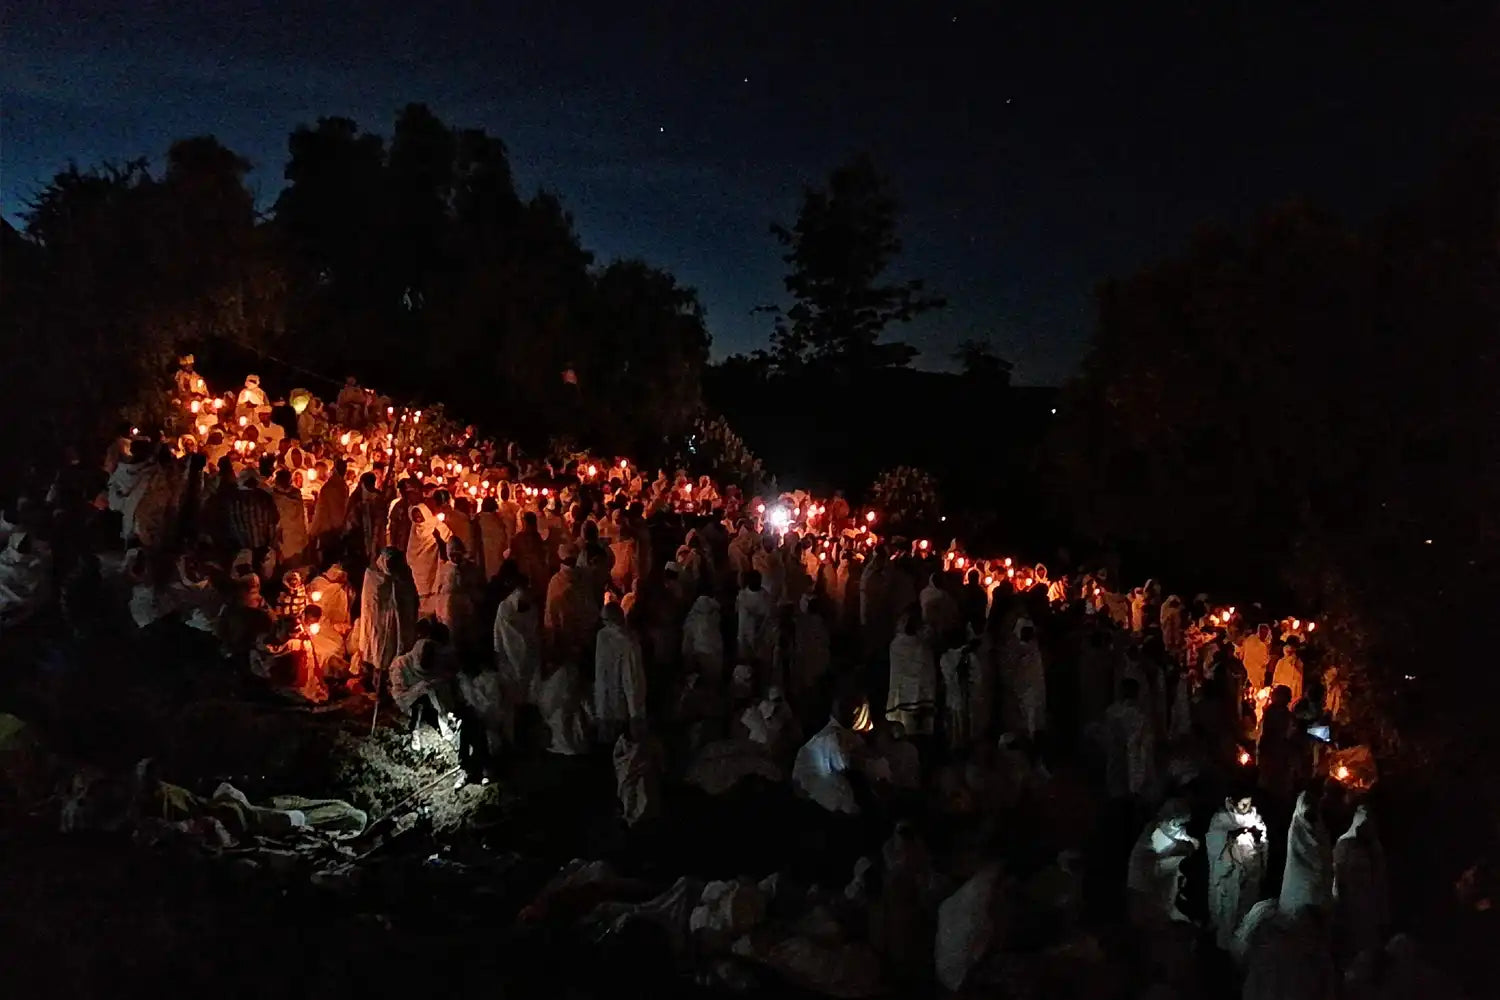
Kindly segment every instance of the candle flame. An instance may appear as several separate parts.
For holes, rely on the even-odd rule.
[[[245,416],[240,416],[238,419],[238,424],[241,428],[247,426],[248,422],[248,418]]]
[[[323,595],[321,591],[315,590],[311,592],[311,600],[315,603],[320,602]]]
[[[304,474],[307,482],[316,482],[317,474],[315,469],[307,469]]]
[[[340,445],[346,446],[351,442],[351,435],[348,431],[341,434],[340,439]]]
[[[215,399],[213,405],[215,410],[221,409],[225,402],[221,399]]]
[[[440,522],[444,522],[446,518],[445,512],[439,512],[437,515],[437,520]]]
[[[1350,773],[1348,767],[1344,765],[1340,765],[1335,772],[1335,778],[1340,781],[1344,781],[1348,778]]]
[[[876,519],[876,513],[873,511],[871,511],[866,514],[866,521],[873,524]]]
[[[199,413],[201,409],[201,402],[197,400],[190,401],[190,411],[195,414]]]
[[[314,622],[308,625],[308,630],[311,635],[316,636],[320,631],[320,623]]]
[[[1248,765],[1251,761],[1251,755],[1246,751],[1242,750],[1239,755],[1239,763],[1242,765]]]

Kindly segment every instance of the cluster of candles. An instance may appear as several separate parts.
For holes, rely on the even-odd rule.
[[[1044,566],[1019,566],[1013,557],[983,559],[972,556],[954,545],[943,554],[943,568],[965,574],[976,570],[987,591],[1007,581],[1019,592],[1050,585]],[[819,522],[828,515],[828,505],[815,501],[758,503],[754,510],[759,522],[785,535],[795,529],[825,531],[818,558],[825,563],[834,543],[833,533],[844,528]],[[424,414],[421,409],[401,410],[387,405],[386,414],[394,427],[373,450],[391,460],[401,451],[404,461],[417,465],[425,452],[419,444],[403,448],[396,441],[404,426],[414,433]],[[435,467],[437,483],[456,487],[455,491],[475,501],[497,495],[501,484],[487,479],[464,482],[465,474],[472,476],[478,470],[455,459]],[[591,458],[578,463],[576,473],[580,483],[618,478],[629,481],[632,464],[623,456],[612,462]],[[337,438],[338,447],[360,472],[372,464],[371,443],[344,429]],[[872,508],[854,516],[855,544],[872,550],[883,539],[873,530],[881,515]],[[198,376],[193,385],[199,395],[183,404],[194,417],[208,410],[223,410],[225,399],[207,397],[206,383]],[[518,484],[514,486],[516,499],[546,502],[555,492],[552,488]],[[1306,637],[1318,628],[1314,621],[1290,618],[1280,621],[1282,634]],[[1238,612],[1234,605],[1214,609],[1207,618],[1214,626],[1230,626]],[[257,450],[256,440],[239,436],[232,446],[237,454],[247,457]],[[934,549],[932,540],[924,538],[912,542],[912,556],[927,557]],[[690,501],[698,486],[689,480],[672,490]],[[304,481],[310,485],[317,481],[315,470],[303,469]],[[243,415],[236,418],[241,432],[249,426],[249,418]],[[200,421],[196,425],[200,436],[208,432],[210,424]],[[1102,587],[1095,585],[1091,597],[1096,600],[1102,596]]]

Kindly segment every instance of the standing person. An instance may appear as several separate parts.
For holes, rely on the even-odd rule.
[[[554,662],[583,663],[600,620],[600,609],[592,595],[590,582],[586,574],[577,567],[577,549],[568,542],[559,549],[561,565],[550,581],[546,593],[544,624],[550,659]]]
[[[390,491],[379,488],[375,472],[365,472],[360,478],[357,488],[346,504],[344,533],[352,550],[349,555],[359,568],[367,566],[386,545],[388,523],[387,518],[391,502]]]
[[[421,501],[421,485],[415,478],[408,478],[402,482],[399,488],[399,496],[388,506],[386,535],[389,545],[403,553],[407,553],[412,527],[411,509]]]
[[[1208,886],[1208,913],[1218,947],[1227,951],[1231,947],[1236,930],[1252,906],[1259,900],[1265,873],[1268,849],[1266,824],[1256,809],[1250,794],[1227,797],[1223,807],[1212,817],[1205,839],[1209,869]]]
[[[236,479],[237,489],[226,499],[224,511],[228,538],[237,549],[250,549],[253,565],[261,579],[267,579],[271,567],[273,547],[276,543],[281,513],[276,502],[268,492],[261,488],[259,477],[255,471],[247,468],[239,472]]]
[[[1290,692],[1290,704],[1296,704],[1303,697],[1304,674],[1303,665],[1299,654],[1298,641],[1294,636],[1285,641],[1282,654],[1275,665],[1271,682],[1273,687],[1285,686]]]
[[[283,570],[302,568],[307,562],[309,537],[305,506],[300,490],[293,485],[290,471],[284,467],[275,472],[273,498],[278,512],[279,532],[278,552],[279,563]]]
[[[1390,923],[1390,905],[1385,856],[1368,804],[1357,805],[1350,828],[1338,839],[1333,849],[1334,944],[1342,966],[1346,967],[1360,954],[1379,950],[1385,943]]]
[[[1291,913],[1304,906],[1312,906],[1326,913],[1331,912],[1333,901],[1333,853],[1329,834],[1323,816],[1323,786],[1316,782],[1298,797],[1288,833],[1286,862],[1278,905],[1282,912]]]
[[[743,573],[743,585],[736,599],[736,651],[738,663],[769,664],[770,656],[772,605],[768,594],[764,591],[762,578],[758,571],[752,569]]]
[[[485,497],[481,502],[481,509],[476,519],[475,525],[479,543],[476,554],[483,578],[487,584],[498,576],[514,530],[513,523],[508,526],[500,512],[497,500],[493,497]]]
[[[1154,734],[1149,715],[1140,704],[1141,685],[1137,678],[1127,677],[1120,682],[1120,698],[1105,712],[1104,727],[1106,746],[1106,786],[1111,800],[1131,802],[1133,819],[1140,820],[1139,806],[1149,795],[1154,783],[1155,767],[1155,749]]]
[[[540,610],[530,588],[530,581],[511,563],[507,563],[501,573],[501,589],[506,593],[498,607],[493,628],[493,645],[496,664],[508,704],[512,707],[535,702],[534,686],[541,666]]]
[[[417,502],[408,510],[411,529],[407,539],[406,558],[419,598],[419,613],[424,618],[436,615],[438,572],[452,534],[445,522],[425,503]]]
[[[1046,727],[1047,688],[1044,663],[1036,638],[1035,628],[1030,618],[1021,617],[1016,620],[1012,636],[1001,651],[1000,675],[1002,686],[1006,693],[1006,703],[1011,713],[1011,730],[1025,736],[1032,742]]]
[[[1257,691],[1263,686],[1272,686],[1272,676],[1269,669],[1273,638],[1270,626],[1266,624],[1260,624],[1254,633],[1245,637],[1240,646],[1240,659],[1250,683]]]
[[[897,634],[889,646],[889,681],[885,717],[891,721],[900,722],[911,737],[920,739],[933,736],[937,703],[937,670],[930,644],[922,632],[922,622],[919,611],[914,606],[904,616]]]
[[[643,655],[639,641],[626,625],[624,614],[616,603],[604,606],[595,653],[594,690],[594,712],[597,742],[610,746],[635,722],[643,722],[646,716],[646,679]]]
[[[1162,922],[1190,922],[1177,905],[1181,884],[1181,868],[1188,857],[1198,849],[1199,842],[1185,832],[1190,810],[1186,802],[1173,798],[1164,804],[1156,819],[1146,825],[1131,852],[1127,880],[1131,920],[1136,926],[1149,926]]]
[[[365,675],[376,683],[383,677],[394,659],[409,650],[416,639],[417,595],[408,570],[400,553],[392,547],[380,552],[364,577],[360,602],[360,614],[355,633],[359,660],[369,672]]]
[[[533,594],[546,596],[551,577],[546,545],[538,529],[536,512],[526,511],[521,516],[521,528],[511,539],[510,556],[516,563],[518,569],[528,578]]]
[[[705,592],[699,594],[690,608],[683,627],[682,654],[685,673],[698,673],[703,683],[717,689],[722,682],[724,670],[724,643],[719,602],[709,593]]]
[[[347,463],[345,459],[339,458],[334,461],[331,473],[320,489],[314,502],[312,517],[309,529],[313,542],[321,558],[325,559],[332,555],[336,547],[336,543],[343,530],[348,513],[349,493],[347,482]]]

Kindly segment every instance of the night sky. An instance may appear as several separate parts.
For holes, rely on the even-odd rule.
[[[918,365],[942,368],[958,340],[987,336],[1025,383],[1057,383],[1074,369],[1090,336],[1094,285],[1176,249],[1199,222],[1242,220],[1258,206],[1305,196],[1359,220],[1419,183],[1496,102],[1495,4],[1309,2],[1077,3],[696,0],[678,3],[476,2],[76,2],[8,2],[0,45],[0,208],[13,223],[28,194],[63,163],[162,155],[173,138],[210,132],[257,164],[252,181],[267,206],[280,188],[288,132],[323,115],[345,115],[386,136],[401,104],[423,100],[450,125],[482,127],[506,141],[523,195],[541,185],[561,192],[587,247],[603,258],[640,255],[700,290],[718,356],[763,345],[768,325],[751,307],[780,299],[782,265],[768,223],[792,218],[800,191],[853,150],[868,149],[895,179],[903,204],[904,276],[921,277],[950,298],[950,308],[899,333],[923,350]]]

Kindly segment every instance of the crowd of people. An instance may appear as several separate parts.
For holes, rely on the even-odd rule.
[[[29,560],[13,608],[51,592],[78,623],[100,593],[99,508],[116,512],[135,623],[181,622],[214,634],[226,656],[277,689],[311,701],[374,696],[425,751],[451,740],[464,768],[459,784],[496,781],[533,753],[608,757],[614,768],[621,820],[644,835],[668,822],[666,785],[688,785],[709,796],[775,785],[795,802],[800,874],[865,901],[891,981],[935,978],[952,991],[992,982],[1007,938],[1017,878],[1049,878],[1046,927],[1074,926],[1081,911],[1114,915],[1141,935],[1142,985],[1179,988],[1187,966],[1158,947],[1163,941],[1224,952],[1252,998],[1387,996],[1395,966],[1413,961],[1404,938],[1387,948],[1391,914],[1370,781],[1332,762],[1346,695],[1338,670],[1319,653],[1316,623],[1164,593],[1155,581],[1123,591],[1105,568],[1055,573],[1013,558],[976,558],[958,545],[886,531],[880,511],[796,492],[760,497],[682,470],[651,475],[625,459],[570,455],[534,461],[434,412],[399,406],[350,381],[328,406],[301,389],[276,404],[252,375],[238,391],[215,396],[185,357],[160,429],[124,427],[99,467],[70,456],[45,490],[35,485],[5,524],[8,557]],[[1098,836],[1045,856],[1060,841],[1031,822],[1065,777],[1086,791]]]

